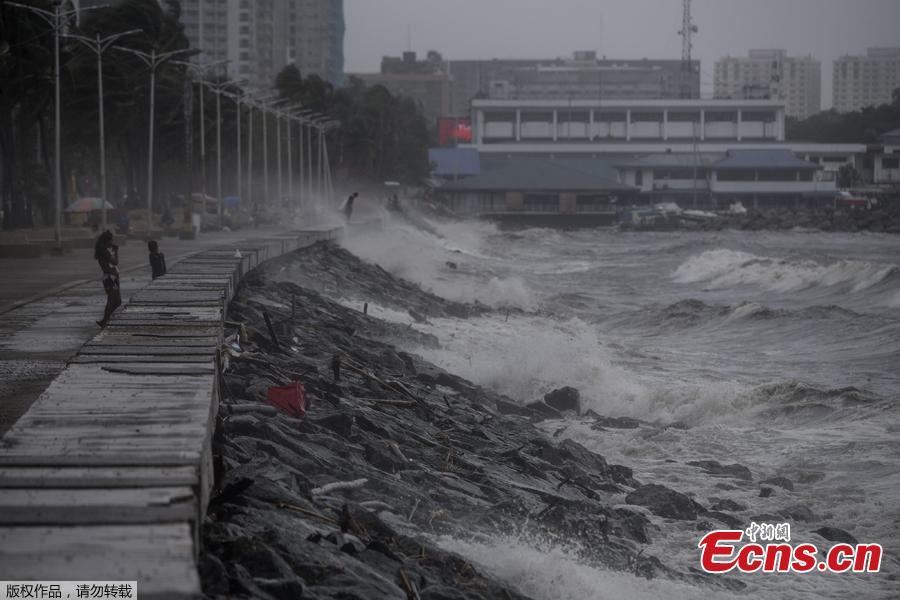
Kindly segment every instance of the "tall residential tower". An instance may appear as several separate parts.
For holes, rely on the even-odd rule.
[[[277,73],[287,64],[296,64],[304,76],[315,74],[338,86],[343,81],[343,52],[344,30],[343,0],[182,0],[182,20],[185,25],[185,31],[193,47],[201,49],[203,53],[199,59],[204,62],[230,61],[227,68],[230,76],[237,79],[245,79],[255,86],[271,86]]]
[[[821,111],[821,63],[810,56],[800,57],[789,57],[784,49],[750,50],[748,57],[725,57],[716,62],[714,78],[714,97],[725,99],[776,99],[785,101],[788,116],[803,120]]]
[[[900,48],[869,48],[865,57],[846,55],[834,61],[833,86],[834,108],[840,112],[856,111],[866,107],[892,103],[894,91],[900,89]]]

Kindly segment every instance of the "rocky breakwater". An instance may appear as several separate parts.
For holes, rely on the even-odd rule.
[[[831,232],[858,232],[863,231],[885,233],[900,233],[900,203],[893,201],[883,206],[878,206],[871,209],[857,208],[783,209],[755,210],[743,215],[726,215],[696,224],[698,229],[718,231],[729,229],[756,231],[782,231],[798,229]]]
[[[628,466],[614,465],[572,440],[557,440],[534,425],[539,420],[579,409],[575,390],[565,390],[531,406],[486,390],[401,349],[441,343],[412,327],[379,320],[327,298],[321,290],[362,291],[370,298],[428,319],[436,317],[465,318],[486,308],[447,302],[327,244],[321,244],[269,262],[245,279],[230,307],[229,320],[241,336],[225,353],[219,423],[214,442],[217,487],[204,528],[200,567],[205,592],[209,597],[389,599],[525,598],[512,582],[499,580],[466,558],[440,549],[436,536],[481,537],[517,532],[527,536],[549,536],[582,548],[584,562],[641,576],[689,580],[706,587],[740,584],[674,569],[642,550],[658,531],[647,514],[691,520],[707,511],[692,499],[666,487],[636,480]],[[304,419],[290,417],[265,403],[267,388],[301,380],[309,405]],[[340,380],[334,380],[334,355],[341,357]]]

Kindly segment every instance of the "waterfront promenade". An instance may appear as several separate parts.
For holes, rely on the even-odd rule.
[[[50,353],[44,373],[53,380],[42,393],[38,382],[31,387],[40,395],[0,439],[0,580],[137,580],[141,598],[191,598],[200,595],[195,559],[199,531],[213,485],[211,442],[217,413],[219,354],[227,305],[241,278],[260,263],[318,240],[334,238],[336,231],[324,229],[299,232],[253,232],[255,238],[221,240],[215,246],[175,261],[171,248],[169,275],[152,282],[143,270],[125,272],[123,285],[130,299],[102,333],[74,323],[86,321],[92,324],[103,304],[94,282],[77,284],[7,312],[0,319],[33,308],[33,314],[5,341],[4,359],[10,351]]]

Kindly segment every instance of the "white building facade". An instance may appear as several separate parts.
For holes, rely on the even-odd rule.
[[[621,183],[633,188],[643,201],[677,202],[686,207],[726,207],[735,200],[742,200],[748,208],[773,206],[802,207],[834,197],[838,170],[847,164],[862,172],[867,150],[866,144],[825,144],[785,141],[785,103],[773,100],[645,100],[619,101],[513,100],[485,99],[472,101],[473,142],[468,148],[477,149],[485,166],[498,160],[522,157],[543,157],[604,162],[614,165]]]
[[[664,146],[679,151],[688,151],[696,144],[707,144],[724,148],[737,142],[769,144],[783,142],[785,134],[785,109],[783,103],[765,100],[728,101],[724,100],[633,100],[629,101],[573,100],[507,100],[487,99],[472,101],[474,144],[487,151],[504,151],[529,146],[540,146],[546,149],[572,147],[577,151],[596,150],[611,152],[657,152]]]
[[[714,97],[725,99],[769,99],[780,100],[785,103],[787,116],[803,120],[821,111],[821,63],[810,56],[796,57],[788,56],[786,50],[770,49],[766,50],[751,50],[747,57],[725,57],[716,62],[714,76]]]
[[[836,60],[833,66],[833,88],[834,108],[840,112],[848,112],[857,111],[870,106],[877,106],[891,103],[893,91],[900,89],[900,48],[869,48],[865,56],[856,56],[846,55]]]

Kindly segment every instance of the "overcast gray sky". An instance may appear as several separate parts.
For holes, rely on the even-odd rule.
[[[409,30],[413,49],[421,54],[431,49],[441,51],[446,59],[547,58],[570,55],[573,50],[596,50],[610,58],[681,58],[681,38],[677,35],[682,19],[682,0],[345,0],[346,28],[346,72],[377,72],[382,55],[398,55],[407,48]],[[792,54],[812,54],[822,62],[824,108],[831,106],[831,62],[839,55],[863,53],[869,46],[900,46],[900,0],[693,0],[693,14],[700,31],[695,40],[694,55],[702,60],[704,94],[711,94],[714,60],[727,54],[744,56],[750,48],[785,48]]]

